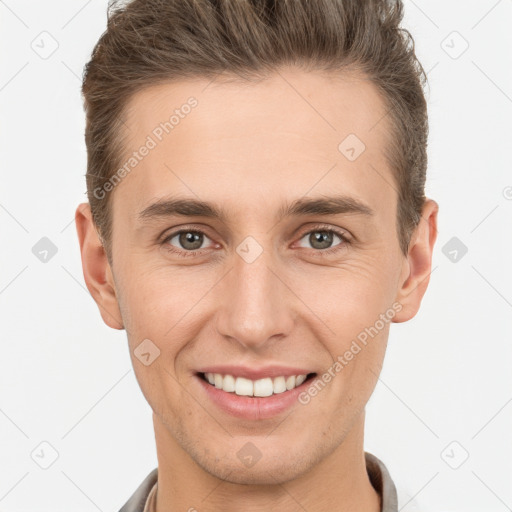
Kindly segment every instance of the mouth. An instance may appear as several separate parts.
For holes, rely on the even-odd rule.
[[[217,365],[195,369],[194,380],[198,386],[198,390],[209,403],[220,412],[239,419],[252,421],[271,420],[281,415],[286,411],[294,407],[300,406],[304,410],[299,400],[300,396],[318,374],[314,372],[309,372],[305,367],[295,367],[279,365],[268,365],[264,367],[241,365]]]
[[[210,386],[224,392],[242,397],[263,398],[270,397],[274,395],[286,394],[304,385],[309,385],[309,382],[318,374],[314,373],[291,375],[280,375],[273,377],[266,377],[254,380],[244,377],[228,374],[209,372],[198,372],[197,375]]]

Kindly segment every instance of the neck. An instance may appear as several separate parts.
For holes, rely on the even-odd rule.
[[[233,512],[241,510],[248,512],[275,509],[285,512],[295,511],[301,508],[310,512],[333,510],[344,512],[356,510],[360,512],[380,512],[380,497],[371,484],[367,473],[363,448],[364,426],[364,410],[340,445],[327,457],[305,471],[298,477],[283,483],[255,485],[230,482],[229,475],[223,480],[206,471],[198,465],[172,436],[167,428],[156,415],[153,415],[158,462],[158,487],[156,505],[156,512],[194,511],[203,512]]]

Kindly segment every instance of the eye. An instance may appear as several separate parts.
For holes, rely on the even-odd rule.
[[[304,239],[309,243],[314,255],[325,256],[343,249],[350,243],[350,239],[345,232],[334,229],[329,226],[317,226],[315,229],[304,232],[299,240],[299,247],[309,248],[300,243]],[[202,253],[203,249],[209,248],[204,246],[205,240],[211,240],[202,230],[183,228],[170,234],[161,242],[162,247],[168,252],[176,254],[181,257],[193,257]],[[339,239],[339,243],[333,244],[336,238]]]
[[[331,228],[325,228],[319,227],[304,234],[301,239],[302,240],[306,239],[306,242],[310,244],[310,248],[318,250],[315,252],[326,252],[328,253],[333,252],[339,249],[349,242],[346,236],[343,232],[335,230]],[[332,245],[336,238],[340,239],[340,243]],[[305,246],[300,245],[301,247]]]
[[[199,250],[204,249],[203,244],[205,239],[209,239],[206,234],[199,230],[183,229],[182,230],[172,233],[161,242],[165,248],[171,252],[175,252],[184,256],[195,256]]]

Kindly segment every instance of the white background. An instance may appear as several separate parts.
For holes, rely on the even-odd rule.
[[[106,328],[84,284],[73,217],[77,204],[85,200],[86,151],[83,138],[84,122],[80,92],[82,70],[96,41],[106,27],[106,0],[1,0],[0,9],[2,60],[0,79],[0,130],[2,186],[0,192],[0,217],[3,249],[0,253],[1,356],[0,361],[0,511],[117,511],[157,463],[150,411],[134,377],[124,332]],[[405,0],[405,24],[415,39],[418,56],[428,72],[430,127],[427,195],[439,202],[439,233],[430,285],[419,313],[411,322],[392,326],[383,373],[367,408],[366,449],[385,462],[400,492],[399,510],[486,512],[512,511],[512,322],[512,153],[512,75],[510,57],[512,46],[512,1]],[[38,260],[31,249],[43,237],[48,237],[59,250],[46,264]],[[34,460],[45,440],[58,452],[58,459],[45,471]],[[454,263],[441,250],[455,236],[469,249]],[[59,44],[55,52],[44,60],[32,49],[44,36],[46,49],[52,44],[46,30]],[[456,58],[464,47],[463,37],[470,46]],[[43,444],[46,458],[52,451]]]

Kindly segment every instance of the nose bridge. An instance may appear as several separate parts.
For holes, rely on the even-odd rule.
[[[234,258],[233,267],[226,277],[223,287],[219,313],[217,317],[218,323],[217,329],[221,335],[234,339],[246,347],[257,348],[264,345],[273,337],[288,334],[291,328],[292,322],[291,311],[287,299],[286,288],[276,275],[274,255],[269,249],[258,248],[253,239],[241,243]]]

